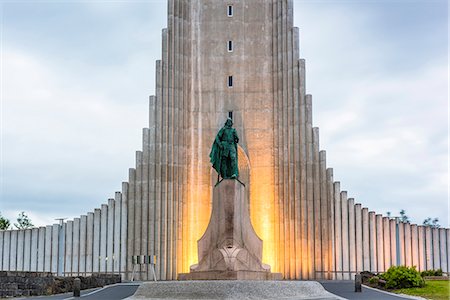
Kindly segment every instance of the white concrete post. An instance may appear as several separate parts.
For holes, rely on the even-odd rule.
[[[376,272],[378,271],[377,258],[377,238],[376,221],[375,212],[371,211],[370,213],[369,211],[369,234],[370,244],[369,248],[370,258],[370,271],[372,272]]]
[[[107,214],[107,251],[106,266],[106,270],[109,274],[113,272],[114,259],[113,261],[114,251],[114,229],[115,225],[114,214],[114,199],[108,199]]]
[[[10,265],[9,269],[12,271],[16,271],[17,269],[17,248],[18,234],[18,230],[12,230],[11,233],[10,252],[9,258],[10,264]]]
[[[425,229],[425,245],[426,265],[426,270],[432,270],[433,268],[433,263],[432,244],[432,237],[431,228],[430,226],[426,226]]]
[[[384,270],[387,271],[392,264],[393,264],[391,260],[391,247],[392,247],[390,243],[391,239],[390,233],[390,229],[389,225],[390,225],[388,217],[384,217],[382,218],[383,228],[383,235],[384,255]]]
[[[94,245],[95,241],[94,230],[95,209],[93,214],[93,212],[88,212],[86,220],[86,265],[85,269],[86,275],[89,275],[93,273],[95,261],[96,262],[98,263],[98,252],[96,253],[97,257],[94,256]],[[98,226],[96,229],[99,230]],[[96,237],[99,238],[99,235]]]
[[[400,265],[405,265],[405,227],[403,222],[399,222],[398,224],[399,240],[399,250],[398,252],[400,257],[399,262],[400,260]]]
[[[418,237],[419,257],[419,264],[418,269],[419,271],[423,271],[426,270],[426,266],[425,247],[425,233],[424,226],[418,226]]]
[[[439,242],[439,229],[437,228],[432,228],[432,243],[433,263],[433,269],[437,269],[441,268],[440,260],[440,256],[439,249],[440,251]]]
[[[343,279],[349,280],[350,278],[348,271],[349,271],[349,237],[348,222],[349,218],[348,213],[348,207],[347,192],[342,190],[341,195],[341,203],[342,217],[341,215],[342,221],[342,261]]]
[[[65,236],[65,257],[64,272],[63,276],[72,276],[72,269],[73,239],[73,221],[67,221],[66,225]]]
[[[73,222],[72,249],[72,268],[71,273],[72,271],[72,276],[78,276],[79,274],[79,270],[80,250],[80,218],[74,218]]]
[[[120,271],[120,261],[121,257],[120,254],[121,232],[121,195],[120,191],[115,193],[114,206],[114,239],[113,243],[114,247],[113,252],[113,263],[114,261],[112,272],[115,273],[119,273]]]
[[[17,230],[17,247],[16,254],[17,252],[16,263],[16,270],[19,271],[23,271],[24,263],[24,250],[25,234],[25,230]]]
[[[121,273],[125,273],[125,277],[122,279],[126,279],[127,273],[126,275],[127,267],[127,235],[128,229],[127,231],[128,221],[128,183],[124,182],[122,184],[122,188],[121,211],[121,233],[120,256],[121,256],[120,263],[120,269]]]
[[[102,272],[106,272],[106,266],[107,248],[108,220],[108,207],[106,204],[102,204],[101,206],[100,229],[100,245],[99,266],[99,271]]]
[[[0,270],[4,270],[3,267],[3,255],[4,239],[4,231],[0,231]]]
[[[100,240],[101,234],[100,236],[101,218],[101,210],[99,209],[95,209],[94,212],[93,233],[93,246],[92,255],[93,259],[92,264],[93,265],[92,270],[93,273],[98,273],[100,270]]]
[[[405,265],[408,266],[412,266],[411,239],[411,225],[408,223],[404,223],[404,235],[405,255]]]
[[[82,215],[80,218],[80,223],[79,246],[79,275],[85,275],[86,271],[87,257],[88,257],[87,252],[87,231],[88,233],[87,224],[87,219],[88,219],[87,215]],[[92,229],[93,229],[92,225],[93,217],[91,219],[90,226],[91,224],[90,231],[89,230],[90,236],[88,237],[92,240]],[[90,243],[91,249],[90,253],[91,269],[92,267],[92,243]]]
[[[414,225],[411,225],[411,246],[412,262],[412,266],[416,266],[417,269],[419,265],[419,254],[418,235],[418,229],[416,224],[412,224]]]
[[[341,200],[340,183],[335,181],[334,186],[335,213],[335,257],[336,275],[336,279],[341,280],[343,279],[342,272],[342,217],[341,204],[342,204]]]
[[[39,228],[34,228],[32,229],[31,230],[31,240],[30,259],[30,271],[32,272],[36,272],[37,270],[38,260],[39,246],[38,248],[39,234]]]
[[[23,271],[30,271],[31,267],[31,256],[32,246],[31,248],[32,240],[32,231],[31,229],[27,229],[25,230],[24,243],[24,253],[23,257],[24,257]]]
[[[446,237],[446,229],[444,228],[439,228],[440,242],[440,255],[441,259],[440,264],[441,268],[445,274],[446,273],[448,272],[447,261],[447,253],[448,253]]]
[[[356,246],[355,244],[356,250],[356,269],[357,273],[364,271],[363,264],[363,254],[365,246],[363,243],[363,232],[362,211],[362,205],[358,203],[356,204],[355,205],[355,230]]]
[[[365,208],[362,208],[362,240],[363,254],[362,252],[363,258],[363,266],[362,270],[365,271],[369,271],[371,270],[370,263],[370,244],[369,223],[369,215],[368,208],[363,207]]]
[[[390,236],[390,251],[391,265],[395,266],[396,264],[397,266],[397,226],[396,219],[391,219],[390,221],[389,219],[390,226],[389,224]]]
[[[45,268],[46,254],[46,235],[47,227],[40,227],[39,230],[38,250],[37,267],[37,271],[40,272],[44,272]]]
[[[11,238],[11,231],[9,230],[3,232],[3,253],[2,266],[2,270],[8,271],[9,269],[10,271],[10,258]]]
[[[354,277],[356,269],[356,239],[355,216],[355,207],[354,200],[355,199],[352,198],[348,199],[348,215],[349,249],[349,269],[350,273],[347,273],[349,277],[348,278],[349,280],[354,279]]]
[[[378,272],[384,272],[384,248],[383,241],[384,243],[383,236],[382,215],[380,214],[376,214],[375,219],[376,217],[376,235],[377,241],[376,239],[377,247],[377,266]]]
[[[59,273],[58,272],[58,264],[59,256],[58,258],[59,245],[60,225],[55,223],[52,227],[51,234],[51,267],[50,271],[55,274]]]

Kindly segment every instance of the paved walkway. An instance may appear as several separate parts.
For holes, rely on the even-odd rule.
[[[94,299],[107,300],[115,300],[124,299],[133,295],[139,286],[141,282],[132,282],[130,283],[123,283],[109,286],[102,288],[81,291],[81,298],[73,298],[71,293],[48,296],[43,296],[24,298],[14,298],[18,300],[21,299],[52,300],[71,300],[75,299],[90,300]],[[324,288],[329,292],[346,299],[353,300],[399,300],[406,299],[410,300],[412,298],[389,294],[379,291],[367,288],[363,286],[363,291],[360,293],[354,293],[354,281],[320,281]]]
[[[19,300],[19,299],[52,300],[69,300],[77,299],[90,300],[94,299],[113,300],[117,300],[124,299],[133,295],[139,286],[141,282],[134,282],[130,283],[124,283],[107,286],[103,288],[94,289],[86,290],[81,291],[81,298],[72,298],[73,293],[60,294],[56,295],[48,296],[42,296],[22,298],[13,298]]]
[[[354,292],[354,281],[346,280],[339,281],[335,280],[333,281],[319,281],[324,287],[328,291],[334,294],[347,299],[352,300],[391,300],[412,299],[412,297],[403,297],[398,295],[394,295],[390,293],[387,293],[373,289],[368,288],[363,286],[361,294]]]

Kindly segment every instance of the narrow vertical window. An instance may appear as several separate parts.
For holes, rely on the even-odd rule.
[[[227,13],[228,17],[232,17],[233,15],[233,5],[228,5],[227,8]]]
[[[228,52],[233,52],[233,41],[229,40],[231,41],[228,41]]]
[[[228,87],[232,87],[233,85],[233,76],[228,76]]]
[[[228,114],[228,118],[232,120],[233,120],[233,111],[229,111]]]

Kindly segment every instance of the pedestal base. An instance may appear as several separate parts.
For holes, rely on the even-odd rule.
[[[200,272],[182,273],[178,275],[178,280],[282,280],[282,273],[274,273],[263,271],[198,271]]]

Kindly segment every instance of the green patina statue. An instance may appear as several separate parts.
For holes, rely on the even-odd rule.
[[[229,117],[224,126],[220,130],[217,135],[214,141],[210,155],[210,160],[214,168],[220,176],[224,179],[237,179],[239,175],[238,164],[237,144],[239,140],[236,130],[232,128],[233,122]]]

